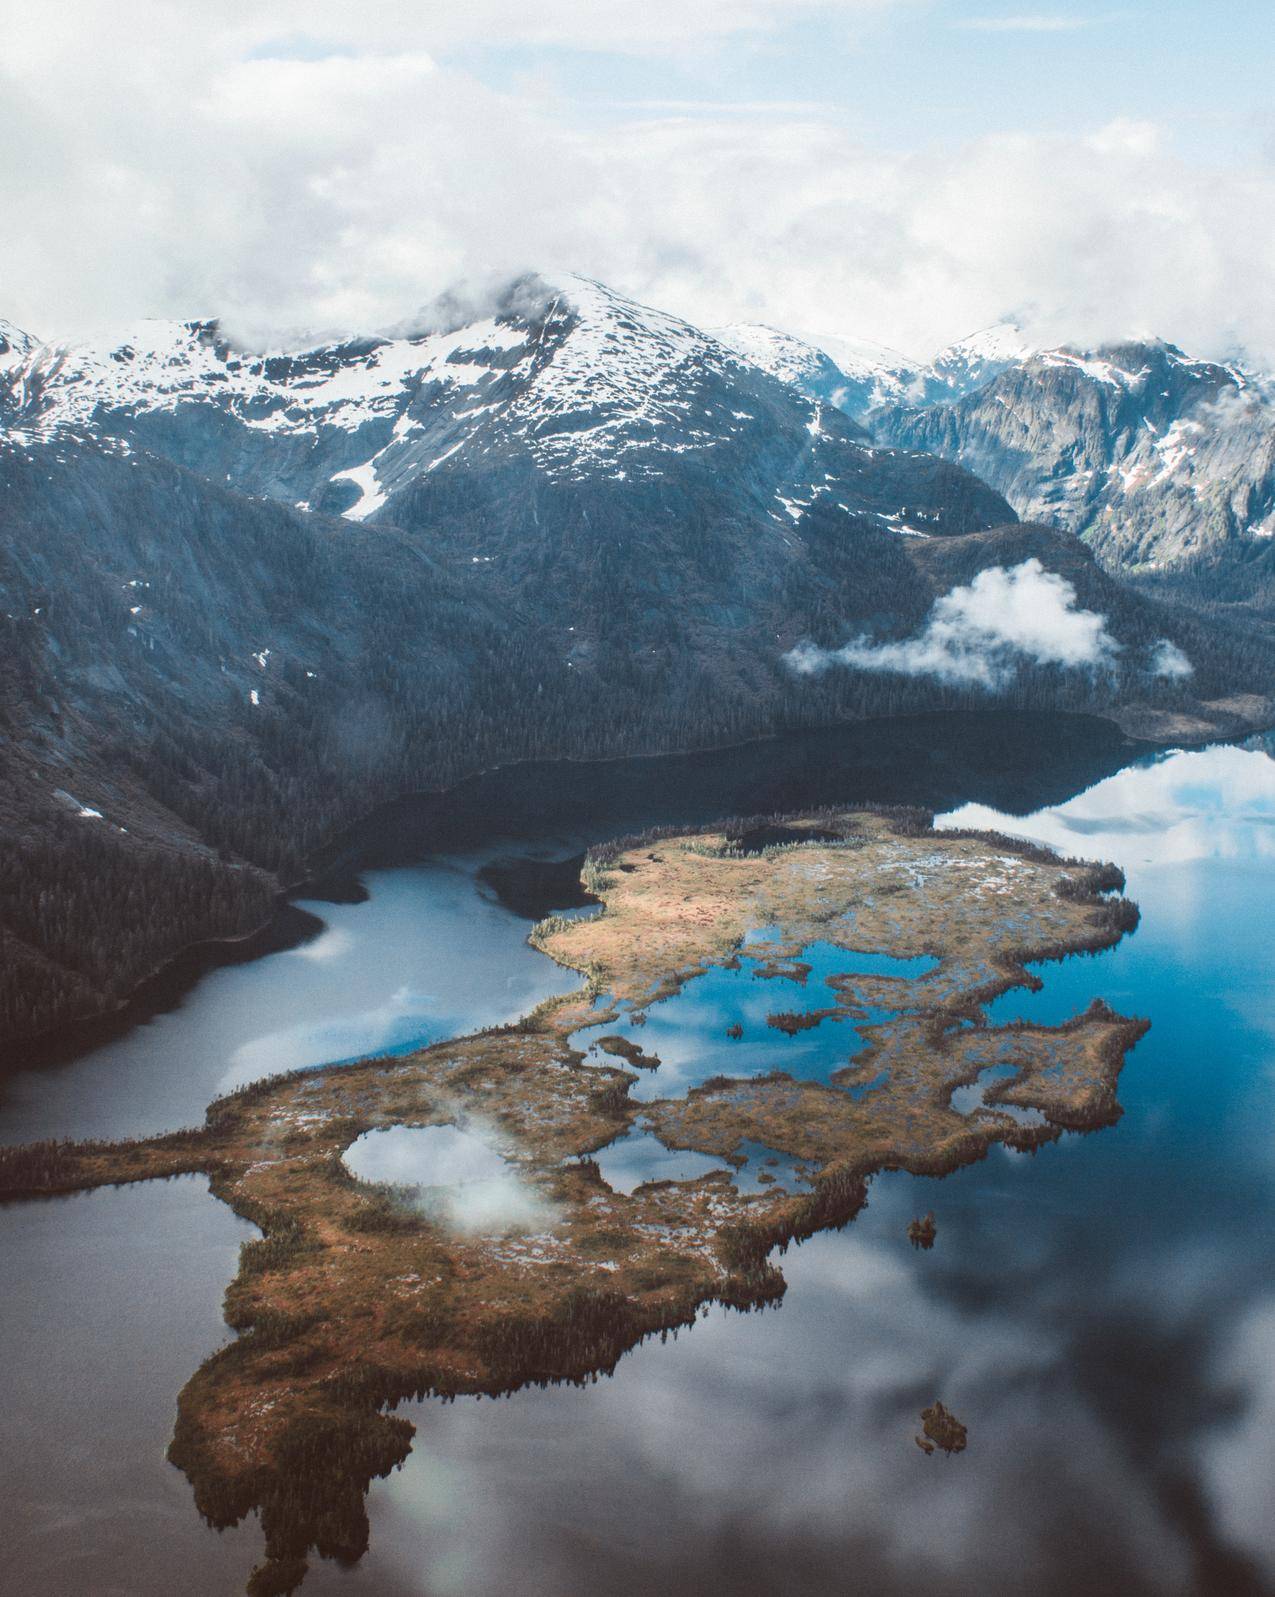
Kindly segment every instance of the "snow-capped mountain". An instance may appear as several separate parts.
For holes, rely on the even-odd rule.
[[[1016,325],[1004,322],[955,342],[924,366],[882,346],[842,338],[802,339],[759,324],[739,324],[707,333],[580,276],[525,276],[492,297],[480,312],[457,312],[455,295],[396,332],[265,353],[242,348],[215,320],[151,322],[88,343],[42,343],[0,322],[0,438],[14,448],[69,437],[162,456],[236,490],[326,514],[429,531],[441,551],[517,568],[531,546],[522,517],[566,485],[608,498],[591,523],[617,529],[674,497],[692,477],[699,511],[787,530],[811,511],[867,517],[892,532],[962,531],[1003,514],[970,478],[937,477],[933,456],[961,464],[1002,492],[1022,517],[1055,521],[1085,537],[1114,569],[1164,569],[1227,541],[1268,538],[1275,527],[1275,410],[1268,392],[1235,367],[1193,360],[1169,344],[1134,343],[1103,351],[1034,350]],[[871,437],[911,455],[872,450]]]
[[[37,346],[38,341],[5,319],[0,317],[0,371],[19,364],[25,360]]]
[[[1275,410],[1267,388],[1237,367],[1193,359],[1169,343],[1144,341],[1091,351],[1048,349],[1007,366],[980,387],[950,405],[887,407],[872,418],[874,430],[882,440],[928,450],[963,463],[1000,489],[1024,518],[1055,521],[1081,535],[1108,565],[1120,570],[1164,570],[1227,545],[1269,539],[1275,532]]]
[[[637,304],[586,278],[526,278],[512,284],[481,319],[397,336],[356,339],[297,352],[254,353],[235,347],[215,321],[151,322],[92,344],[35,346],[6,373],[10,438],[16,442],[74,436],[155,452],[239,490],[358,520],[395,520],[412,497],[411,521],[418,526],[430,500],[429,484],[520,462],[543,484],[667,482],[697,462],[719,474],[736,455],[769,516],[787,527],[815,502],[877,517],[883,525],[965,531],[969,498],[982,492],[967,481],[948,506],[920,485],[934,463],[908,463],[865,449],[866,437],[825,401],[760,375],[761,367],[686,322]],[[768,460],[774,479],[763,485],[755,468]],[[985,496],[984,522],[1004,513]]]
[[[1270,386],[1237,366],[1193,359],[1171,344],[1145,339],[1103,349],[1037,348],[1013,322],[1002,322],[950,345],[924,366],[879,350],[838,363],[834,340],[811,343],[760,327],[728,328],[718,335],[781,381],[855,416],[880,442],[931,453],[964,465],[1002,492],[1023,519],[1056,523],[1082,536],[1111,568],[1132,573],[1163,572],[1222,553],[1228,560],[1275,535],[1275,400]]]
[[[765,370],[809,397],[833,405],[861,422],[885,406],[938,404],[956,400],[1034,352],[1018,326],[1005,321],[962,339],[942,350],[930,363],[918,361],[880,344],[841,335],[822,335],[809,341],[761,324],[736,324],[715,330],[714,336]]]
[[[1001,322],[963,338],[943,349],[920,374],[921,380],[912,397],[923,403],[941,403],[958,399],[982,386],[1008,368],[1029,358],[1036,350],[1014,322]]]
[[[833,336],[810,341],[762,324],[738,323],[712,330],[714,337],[747,360],[811,398],[856,418],[882,404],[905,401],[913,392],[919,368],[905,356],[880,345]]]

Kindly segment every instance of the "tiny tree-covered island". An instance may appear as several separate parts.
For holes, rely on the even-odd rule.
[[[795,1241],[853,1219],[877,1170],[939,1175],[982,1157],[996,1141],[1022,1150],[1115,1121],[1120,1067],[1148,1023],[1119,1016],[1099,1000],[1061,1027],[989,1023],[983,1006],[1008,987],[1038,983],[1025,964],[1112,945],[1137,922],[1118,869],[1072,861],[1008,838],[932,829],[926,815],[863,809],[629,839],[592,851],[581,874],[596,910],[540,922],[531,938],[549,957],[580,972],[581,987],[508,1026],[401,1055],[266,1079],[211,1105],[204,1127],[125,1144],[40,1144],[0,1151],[0,1197],[13,1199],[201,1171],[217,1196],[259,1227],[226,1294],[226,1319],[240,1334],[195,1373],[183,1391],[169,1457],[189,1476],[200,1512],[219,1526],[259,1512],[267,1551],[248,1588],[257,1597],[295,1590],[310,1554],[355,1559],[367,1548],[366,1489],[408,1455],[414,1427],[386,1410],[412,1396],[504,1393],[529,1383],[590,1380],[643,1338],[687,1324],[710,1301],[745,1310],[780,1300],[786,1285],[773,1257]],[[711,977],[752,995],[730,1024],[666,1057],[678,994]],[[613,1173],[609,1149],[634,1156],[628,1181]]]

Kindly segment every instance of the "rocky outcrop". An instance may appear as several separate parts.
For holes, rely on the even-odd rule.
[[[1130,573],[1173,569],[1229,544],[1259,543],[1275,534],[1275,409],[1264,387],[1237,368],[1191,359],[1170,344],[1135,343],[1084,354],[1061,349],[1038,354],[1003,371],[953,404],[885,406],[871,418],[875,434],[885,442],[927,450],[963,464],[1000,489],[1023,519],[1054,522],[1079,534],[1110,568]]]

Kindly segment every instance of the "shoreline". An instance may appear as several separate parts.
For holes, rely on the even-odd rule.
[[[38,1143],[0,1151],[0,1202],[200,1171],[215,1195],[263,1233],[242,1249],[225,1316],[239,1336],[204,1363],[182,1391],[170,1458],[189,1475],[200,1512],[224,1525],[257,1508],[267,1523],[267,1560],[250,1592],[292,1589],[263,1582],[304,1574],[309,1549],[366,1545],[362,1492],[409,1451],[414,1429],[384,1410],[413,1395],[501,1394],[532,1382],[583,1382],[609,1370],[630,1346],[687,1322],[709,1301],[747,1310],[778,1302],[787,1286],[772,1254],[856,1215],[875,1170],[939,1175],[980,1159],[998,1142],[1026,1150],[1118,1119],[1117,1077],[1148,1022],[1120,1016],[1097,1001],[1062,1026],[962,1024],[995,992],[1033,981],[1023,964],[1113,945],[1137,922],[1134,905],[1103,896],[1119,885],[1119,873],[995,834],[934,832],[924,813],[863,807],[792,817],[798,836],[749,850],[730,828],[664,828],[592,851],[582,874],[604,900],[600,916],[545,925],[536,943],[559,964],[588,973],[587,988],[549,1000],[514,1023],[402,1055],[308,1068],[257,1082],[211,1104],[203,1127],[117,1144]],[[834,938],[852,973],[855,948],[937,960],[923,975],[839,977],[847,1018],[890,991],[890,1020],[873,1023],[865,1050],[821,1080],[783,1072],[704,1079],[680,1097],[635,1101],[632,1070],[588,1063],[575,1033],[611,1022],[620,1003],[647,1006],[739,948],[755,925],[784,927],[765,951],[771,963],[792,961],[811,938]],[[432,1222],[405,1190],[357,1180],[342,1162],[348,1146],[370,1130],[457,1124],[485,1132],[548,1210],[547,1229],[458,1235]],[[797,1158],[810,1169],[803,1182],[752,1194],[723,1169],[690,1181],[647,1180],[626,1197],[607,1187],[590,1155],[626,1133],[641,1116],[665,1146],[690,1148],[734,1166],[754,1144]],[[979,1078],[1009,1044],[1017,1066],[968,1116],[951,1106],[952,1090]],[[1037,1109],[1042,1122],[1027,1127],[997,1112],[998,1103]],[[844,1088],[883,1070],[887,1085],[859,1099]]]
[[[841,722],[826,727],[772,732],[737,741],[596,758],[569,756],[517,760],[478,767],[444,787],[411,790],[373,806],[312,851],[303,876],[276,889],[271,916],[233,935],[184,943],[149,971],[116,1003],[61,1023],[28,1037],[6,1039],[7,1071],[35,1070],[69,1062],[120,1038],[153,1015],[171,1012],[204,977],[215,971],[300,947],[320,934],[326,922],[297,906],[295,899],[307,896],[319,902],[359,902],[367,896],[358,880],[360,865],[346,866],[343,861],[381,820],[417,803],[444,803],[471,785],[493,777],[512,776],[548,765],[572,769],[612,769],[619,766],[701,758],[762,747],[789,738],[833,736],[873,727],[916,725],[953,716],[1039,718],[1040,712],[992,710],[933,711]],[[1215,742],[1233,742],[1264,730],[1257,726],[1225,735],[1209,729],[1196,737],[1159,738],[1133,731],[1114,713],[1051,711],[1043,718],[1074,723],[1097,722],[1147,750],[1202,747]]]

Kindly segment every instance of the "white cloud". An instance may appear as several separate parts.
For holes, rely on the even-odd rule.
[[[1033,558],[1012,567],[991,565],[963,588],[953,588],[934,603],[925,627],[914,637],[889,644],[874,644],[862,636],[841,648],[817,648],[812,644],[799,644],[784,657],[793,670],[805,675],[834,666],[849,666],[857,671],[896,671],[908,676],[938,677],[941,682],[990,688],[1004,688],[1025,661],[1088,670],[1111,663],[1120,647],[1107,630],[1106,616],[1075,608],[1075,587]]]
[[[496,1149],[502,1139],[495,1129],[476,1119],[463,1131],[452,1125],[410,1126],[402,1125],[366,1132],[345,1150],[344,1161],[353,1174],[365,1181],[415,1189],[414,1200],[421,1210],[464,1234],[487,1235],[513,1230],[524,1231],[551,1224],[555,1211]]]
[[[1168,639],[1162,639],[1154,646],[1151,656],[1150,668],[1154,676],[1171,679],[1182,679],[1193,675],[1194,669],[1190,660],[1183,650]]]
[[[470,45],[560,45],[584,50],[666,55],[685,43],[739,35],[765,35],[788,23],[813,16],[850,17],[879,8],[890,0],[647,0],[643,7],[599,6],[592,0],[442,0],[380,0],[357,8],[342,0],[264,0],[247,7],[239,0],[201,0],[197,8],[174,0],[78,0],[74,8],[34,8],[13,0],[4,5],[6,56],[21,63],[52,61],[77,45],[110,49],[112,56],[176,54],[175,45],[183,36],[216,55],[240,54],[317,56],[342,50],[355,53],[447,48]]]
[[[806,675],[836,665],[862,670],[931,676],[948,683],[997,689],[1006,686],[1024,662],[1091,669],[1111,663],[1119,646],[1108,633],[1103,615],[1076,608],[1076,592],[1069,581],[1046,570],[1034,556],[1012,568],[990,567],[980,572],[969,585],[954,588],[935,602],[923,631],[909,640],[875,644],[862,637],[836,650],[822,650],[811,644],[800,645],[785,656],[793,670]]]
[[[1059,15],[1017,15],[1002,17],[977,17],[962,19],[953,23],[953,27],[964,30],[1000,33],[1055,33],[1073,31],[1089,26],[1091,19],[1083,17],[1071,17]]]
[[[515,90],[498,89],[456,64],[458,47],[482,44],[674,52],[730,35],[759,40],[803,16],[847,20],[903,0],[666,0],[636,9],[566,0],[425,5],[394,0],[363,8],[335,3],[133,0],[36,7],[0,0],[5,51],[0,62],[0,207],[13,224],[0,231],[0,314],[52,338],[150,315],[229,315],[242,324],[367,328],[398,320],[460,278],[532,268],[581,270],[706,325],[757,319],[800,330],[866,336],[923,355],[959,334],[1017,312],[1035,339],[1088,341],[1156,330],[1203,354],[1225,353],[1238,340],[1275,362],[1275,301],[1264,290],[1275,245],[1275,168],[1234,162],[1215,172],[1182,161],[1157,126],[1126,117],[1068,135],[1005,133],[918,150],[883,149],[857,139],[844,110],[777,101],[760,116],[751,97],[716,112],[708,100],[592,119],[533,73]]]

